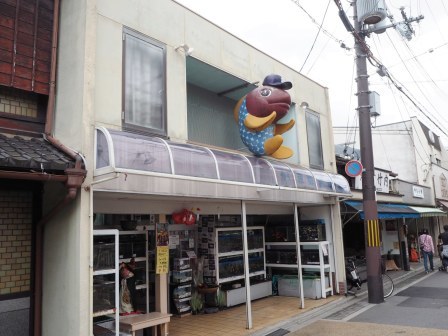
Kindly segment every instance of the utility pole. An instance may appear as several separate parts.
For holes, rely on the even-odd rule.
[[[359,128],[361,159],[364,169],[362,176],[363,209],[364,213],[364,228],[366,240],[367,277],[368,293],[368,303],[384,303],[383,292],[380,241],[380,233],[374,179],[374,166],[371,127],[368,74],[367,71],[367,55],[368,51],[365,47],[365,35],[362,30],[362,23],[358,21],[357,8],[357,0],[353,2],[354,10],[354,18],[356,62],[357,75],[356,79],[357,85]]]
[[[354,12],[354,27],[350,22],[343,8],[340,0],[333,0],[339,9],[339,16],[347,31],[354,35],[355,43],[357,78],[356,76],[358,105],[359,127],[361,158],[364,169],[362,173],[362,186],[365,238],[367,269],[368,299],[369,303],[384,303],[382,276],[382,264],[380,246],[380,232],[374,180],[374,164],[371,128],[370,95],[367,68],[367,57],[372,57],[369,49],[365,42],[366,35],[373,32],[378,33],[384,32],[388,28],[395,27],[403,37],[410,40],[414,32],[409,22],[419,21],[425,17],[421,15],[415,18],[408,18],[404,12],[404,8],[400,9],[405,22],[397,23],[393,22],[387,25],[383,24],[381,27],[367,26],[381,22],[381,17],[373,18],[363,27],[363,22],[358,21],[358,3],[368,0],[351,0]],[[379,75],[388,77],[392,80],[386,68],[376,60]],[[394,17],[388,16],[392,22]]]

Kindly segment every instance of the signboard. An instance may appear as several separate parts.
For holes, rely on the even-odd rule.
[[[362,174],[363,168],[363,167],[360,161],[354,160],[350,160],[352,161],[347,162],[345,166],[345,171],[348,176],[353,177],[359,176]]]
[[[376,192],[378,192],[389,193],[390,175],[386,172],[379,170],[374,169],[374,181]],[[362,190],[362,176],[357,176],[355,179],[355,189]]]
[[[172,249],[176,249],[177,247],[180,243],[180,239],[179,235],[170,235],[169,238],[169,248]]]
[[[156,274],[164,274],[168,273],[169,269],[169,240],[168,223],[157,223],[156,226]]]
[[[412,186],[413,196],[416,198],[424,198],[424,191],[422,187],[416,186]]]
[[[447,179],[443,173],[440,176],[440,183],[441,197],[444,198],[448,198],[448,186]]]

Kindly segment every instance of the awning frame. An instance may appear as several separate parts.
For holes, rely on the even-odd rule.
[[[287,167],[292,174],[295,188],[278,185],[277,173],[270,161],[265,158],[258,158],[264,161],[271,167],[274,178],[277,185],[257,184],[254,177],[254,172],[252,164],[245,155],[233,152],[228,152],[234,155],[238,155],[248,162],[251,169],[252,183],[237,181],[219,179],[219,169],[217,160],[213,152],[211,158],[213,159],[218,179],[213,178],[181,175],[175,174],[173,160],[173,154],[168,143],[165,139],[155,138],[159,143],[163,143],[166,149],[170,159],[171,173],[159,172],[116,167],[116,162],[113,139],[108,129],[101,127],[96,127],[95,142],[95,147],[94,166],[95,164],[94,177],[113,173],[117,173],[167,177],[175,179],[210,182],[234,185],[256,187],[263,190],[270,189],[276,190],[303,191],[326,195],[328,196],[351,197],[352,195],[350,191],[347,193],[337,192],[336,184],[332,176],[334,174],[321,171],[317,171],[318,175],[324,174],[331,181],[332,191],[318,189],[318,179],[311,169],[300,166],[296,167],[284,162],[279,161],[279,165]],[[107,148],[108,164],[97,169],[98,139],[98,131],[103,134],[107,143]],[[296,169],[299,175],[301,170],[313,177],[316,189],[306,189],[297,187],[296,174]],[[345,178],[345,186],[338,181],[338,187],[343,189],[350,190],[349,184]],[[208,147],[204,147],[208,153],[212,152]],[[201,146],[193,145],[189,146],[201,148]],[[340,181],[342,177],[335,175]],[[125,131],[123,134],[127,134]]]

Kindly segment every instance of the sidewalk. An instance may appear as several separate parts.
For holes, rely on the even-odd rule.
[[[304,313],[300,313],[279,323],[251,333],[252,336],[282,336],[298,330],[312,323],[325,318],[330,318],[334,320],[341,320],[350,315],[369,305],[367,301],[367,284],[363,284],[361,290],[356,293],[356,296],[341,296],[335,300],[325,305]],[[395,293],[404,287],[420,279],[426,275],[424,272],[423,263],[410,263],[411,271],[406,271],[400,270],[387,272],[393,280],[395,285]],[[436,270],[439,264],[439,259],[435,257],[434,264]],[[372,327],[366,326],[366,331]],[[365,335],[360,332],[359,335]],[[389,335],[385,333],[380,335]]]

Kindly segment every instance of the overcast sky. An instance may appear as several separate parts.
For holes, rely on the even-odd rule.
[[[199,0],[176,0],[180,3],[248,43],[268,54],[321,84],[329,88],[333,122],[333,126],[357,126],[356,97],[353,38],[345,29],[339,18],[337,7],[333,0],[305,0],[297,1],[303,9],[290,0],[229,0],[221,1]],[[386,0],[386,4],[397,22],[403,21],[399,8],[403,6],[408,17],[416,17],[422,14],[425,18],[419,23],[413,23],[415,34],[410,41],[404,40],[395,29],[391,28],[382,34],[372,34],[366,41],[373,53],[410,94],[423,113],[416,108],[385,79],[377,75],[374,68],[369,67],[369,75],[370,89],[379,93],[381,97],[381,116],[376,119],[376,124],[381,125],[406,120],[413,116],[417,116],[447,144],[448,135],[448,115],[446,107],[448,100],[448,0]],[[349,0],[340,0],[351,21],[352,11]],[[312,46],[323,20],[322,28],[313,47]],[[341,41],[352,50],[340,48]],[[324,13],[328,8],[324,21]]]

